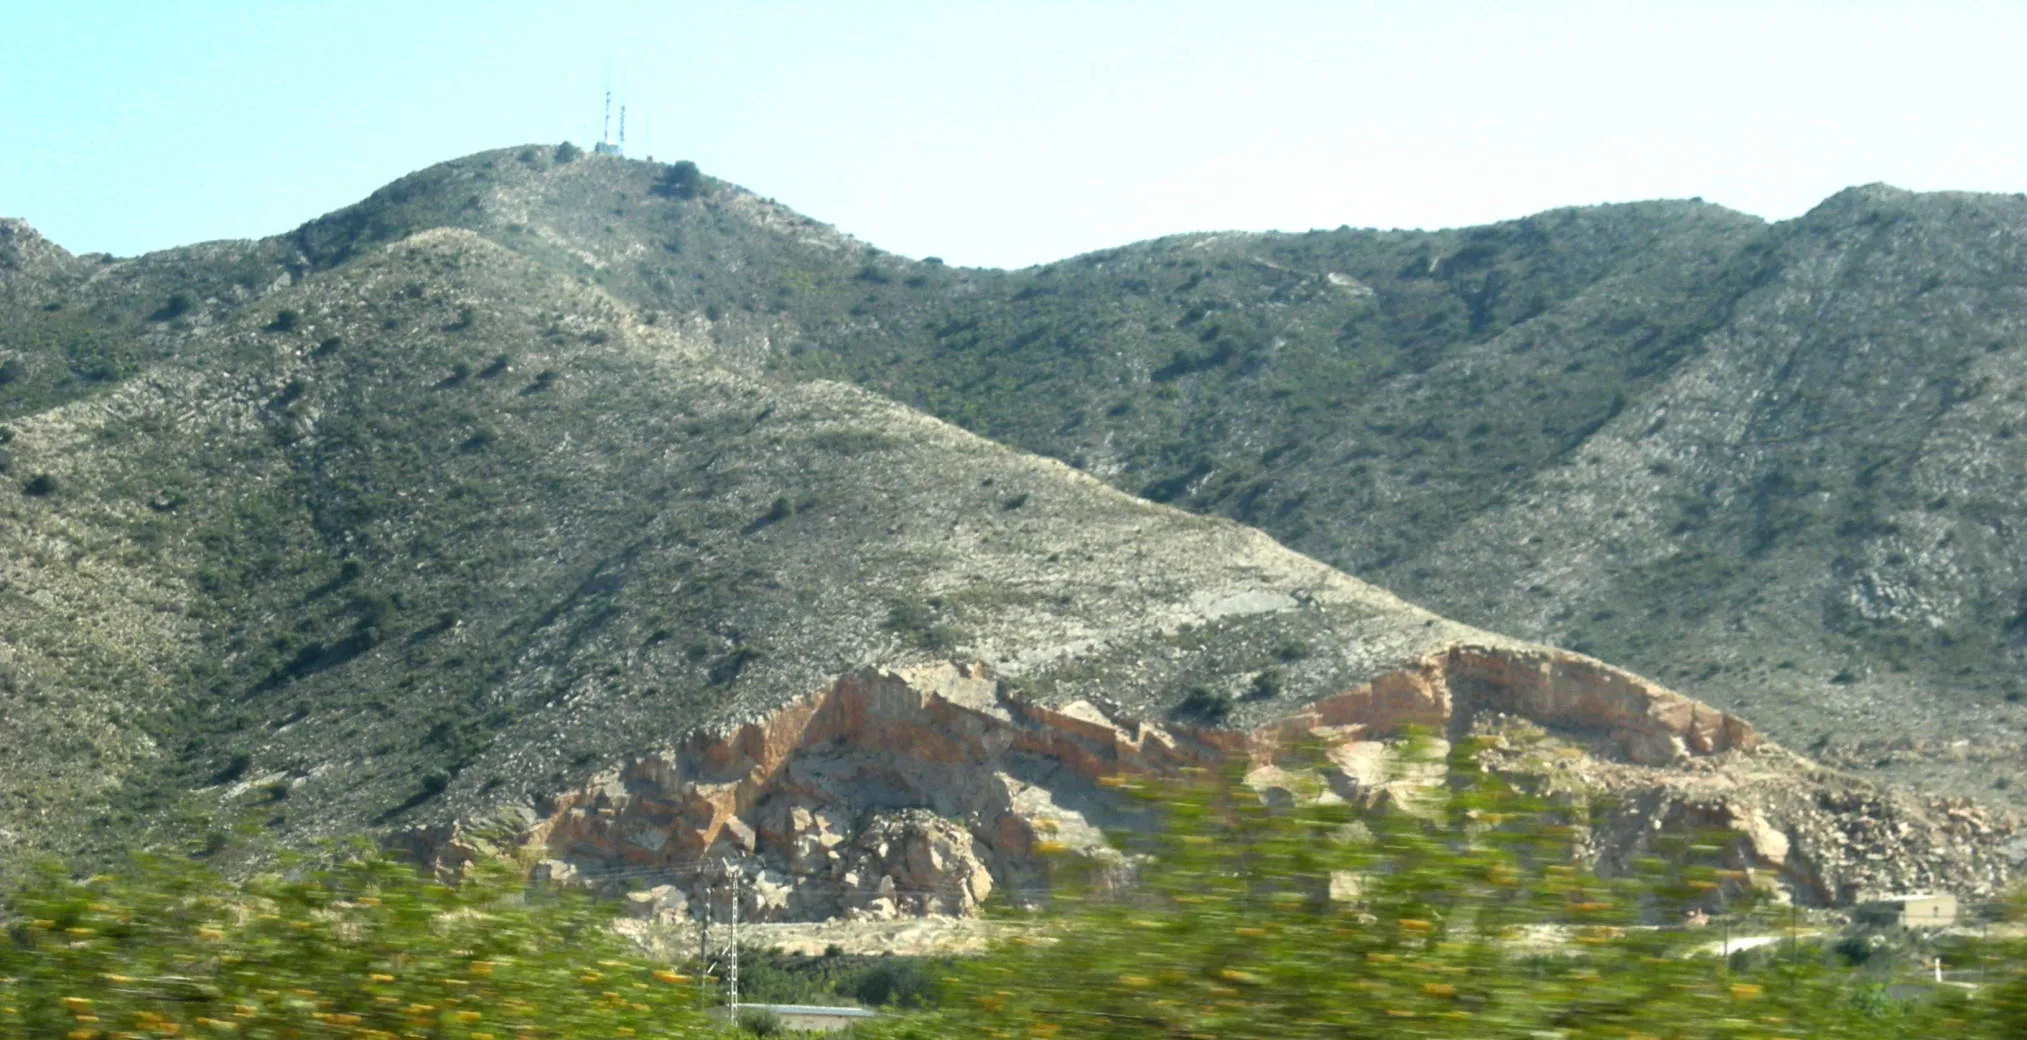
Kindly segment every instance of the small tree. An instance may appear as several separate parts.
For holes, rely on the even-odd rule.
[[[559,164],[568,164],[583,155],[581,149],[567,141],[557,146],[554,153],[554,161]]]
[[[706,185],[698,166],[690,160],[681,160],[666,167],[661,180],[654,189],[657,194],[683,200],[693,199],[704,193]]]
[[[189,293],[179,291],[171,294],[160,308],[148,316],[149,320],[158,322],[172,320],[187,313],[194,305]]]

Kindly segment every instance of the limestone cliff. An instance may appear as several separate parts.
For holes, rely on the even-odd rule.
[[[711,900],[725,913],[731,875],[741,878],[741,919],[770,921],[970,914],[1001,888],[1019,903],[1046,893],[1044,851],[1071,851],[1123,870],[1100,828],[1134,824],[1133,806],[1109,792],[1112,777],[1175,775],[1182,767],[1236,765],[1273,797],[1301,797],[1281,766],[1286,753],[1323,744],[1331,797],[1377,806],[1407,800],[1443,775],[1400,770],[1395,742],[1410,725],[1449,735],[1537,724],[1592,750],[1543,757],[1537,744],[1498,742],[1492,763],[1553,792],[1597,798],[1600,809],[1589,852],[1608,869],[1623,865],[1661,829],[1725,829],[1737,834],[1732,859],[1805,903],[1847,903],[1860,889],[1929,885],[1988,895],[2007,875],[2011,823],[1987,821],[1968,806],[1899,798],[1829,774],[1768,743],[1742,722],[1585,657],[1554,651],[1459,645],[1249,729],[1196,728],[1106,712],[1085,699],[1046,705],[1025,699],[982,667],[950,664],[851,673],[759,720],[619,762],[582,785],[485,821],[411,830],[396,843],[448,871],[471,859],[522,850],[541,878],[625,894],[639,917],[679,919]],[[1900,847],[1883,848],[1879,829]]]

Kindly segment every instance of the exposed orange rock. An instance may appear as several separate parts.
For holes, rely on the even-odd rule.
[[[1682,763],[1765,748],[1779,768],[1804,769],[1806,762],[1770,746],[1738,719],[1602,663],[1558,651],[1457,645],[1250,730],[1182,727],[1111,716],[1085,700],[1043,705],[1024,700],[976,664],[855,672],[729,734],[696,733],[673,747],[632,758],[533,809],[508,845],[540,849],[543,875],[593,886],[667,880],[688,895],[656,897],[655,906],[696,906],[727,897],[718,882],[728,871],[741,874],[747,919],[792,920],[972,912],[994,885],[1035,879],[1040,846],[1113,857],[1100,830],[1121,807],[1098,781],[1114,774],[1159,776],[1239,760],[1270,797],[1294,797],[1278,761],[1297,745],[1324,743],[1332,797],[1398,805],[1442,777],[1403,774],[1386,741],[1411,726],[1454,736],[1484,719],[1517,717],[1554,730],[1604,737],[1618,762],[1585,759],[1618,790],[1651,790],[1673,825],[1726,827],[1741,833],[1741,864],[1794,873],[1791,886],[1812,898],[1833,901],[1840,882],[1809,874],[1814,859],[1790,854],[1801,842],[1760,811],[1722,793],[1740,786],[1732,771],[1683,771]],[[454,826],[404,835],[402,843],[445,869],[500,850],[500,842],[478,840],[479,829]],[[1627,856],[1652,827],[1632,826],[1599,838],[1602,859]]]

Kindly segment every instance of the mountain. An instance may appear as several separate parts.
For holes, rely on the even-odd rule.
[[[839,383],[771,384],[725,370],[678,330],[644,323],[605,294],[460,230],[418,233],[213,320],[167,320],[168,359],[88,395],[8,422],[14,488],[0,508],[8,630],[10,829],[99,806],[95,827],[116,837],[169,821],[188,791],[260,780],[273,827],[303,838],[395,822],[428,802],[431,813],[551,792],[629,750],[758,718],[850,671],[952,658],[990,661],[1057,701],[1090,696],[1158,719],[1199,685],[1237,695],[1272,668],[1273,695],[1231,705],[1232,721],[1256,720],[1458,646],[1524,647],[1438,618],[1279,547],[1254,531],[1133,499],[1059,463],[1024,456]]]
[[[672,190],[666,167],[616,162],[552,168],[546,155],[523,149],[434,167],[296,233],[305,254],[332,263],[356,243],[450,222],[590,279],[631,304],[707,330],[725,364],[772,378],[847,380],[1013,446],[1064,460],[1127,492],[1255,525],[1296,549],[1471,623],[1587,651],[1666,679],[1847,766],[1941,789],[2006,798],[2023,750],[2021,556],[2007,518],[2018,512],[2019,299],[2027,205],[2020,197],[1849,189],[1797,220],[1772,225],[1693,200],[1572,209],[1460,231],[1184,235],[1014,272],[958,269],[886,255],[730,186],[702,178]]]
[[[992,882],[1025,884],[1051,834],[1102,859],[1092,827],[1124,818],[1106,777],[1234,763],[1271,791],[1287,756],[1319,738],[1339,763],[1331,796],[1412,811],[1415,785],[1441,780],[1400,757],[1405,726],[1491,743],[1565,794],[1624,806],[1599,816],[1602,855],[1634,856],[1659,824],[1733,827],[1738,863],[1817,901],[1919,883],[1989,893],[2012,869],[2014,826],[1966,803],[1879,790],[1771,746],[1746,722],[1589,657],[1449,621],[1224,519],[1148,500],[1209,507],[1196,480],[1150,490],[1122,462],[1066,464],[987,440],[908,406],[944,344],[981,364],[946,400],[977,400],[973,425],[1017,420],[1036,436],[1091,392],[1114,402],[1085,421],[1156,433],[1142,409],[1220,446],[1243,426],[1197,421],[1219,380],[1275,431],[1321,430],[1338,404],[1242,390],[1285,359],[1322,368],[1344,329],[1401,294],[1354,363],[1290,386],[1347,394],[1387,350],[1403,354],[1393,379],[1435,383],[1451,333],[1507,336],[1556,314],[1594,314],[1599,386],[1660,387],[1694,355],[1687,331],[1656,334],[1655,361],[1611,360],[1607,333],[1642,299],[1674,314],[1759,234],[1750,220],[1688,203],[1543,217],[1551,244],[1459,262],[1433,249],[1474,237],[1338,233],[1327,271],[1234,260],[1252,239],[1191,238],[1125,250],[1137,258],[1012,273],[959,270],[877,253],[738,189],[666,167],[528,147],[429,169],[289,235],[122,259],[70,256],[10,223],[0,315],[0,469],[0,698],[0,845],[101,859],[138,843],[221,848],[235,819],[287,846],[372,831],[447,865],[464,856],[531,846],[552,876],[693,883],[702,862],[745,861],[775,886],[768,913],[807,915],[915,910],[968,908]],[[1059,330],[997,351],[1027,367],[1002,374],[978,337],[1028,314],[1039,328],[1102,311],[1155,353],[1195,343],[1135,384],[1104,374],[1132,364]],[[1635,406],[1599,420],[1578,403],[1551,412],[1586,435],[1501,433],[1501,450],[1543,453],[1543,473],[1564,471]],[[1211,258],[1193,286],[1125,302],[1078,268],[1119,264],[1121,286],[1192,250]],[[1398,537],[1453,539],[1504,500],[1492,495],[1471,517]],[[1283,297],[1196,307],[1264,279]],[[856,374],[883,342],[889,375]],[[1314,459],[1298,444],[1260,465]]]

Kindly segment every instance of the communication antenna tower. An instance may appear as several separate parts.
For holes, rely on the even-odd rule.
[[[616,143],[611,136],[612,127],[613,91],[611,87],[610,73],[608,76],[607,87],[604,94],[603,118],[600,136],[594,147],[594,155],[624,156],[625,128],[625,106],[622,102],[619,112],[619,135]]]

